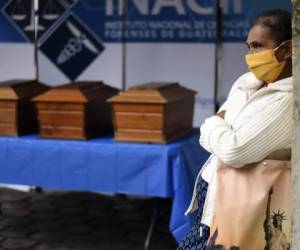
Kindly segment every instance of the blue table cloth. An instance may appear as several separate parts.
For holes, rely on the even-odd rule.
[[[122,143],[113,141],[111,136],[85,141],[40,139],[35,135],[23,136],[18,138],[8,137],[0,137],[0,183],[19,184],[49,188],[94,191],[119,193],[167,198],[172,198],[172,209],[169,227],[176,240],[180,241],[191,226],[192,218],[183,216],[188,206],[191,198],[195,179],[198,172],[209,155],[198,145],[199,134],[194,130],[191,134],[170,144],[164,145],[136,143]]]

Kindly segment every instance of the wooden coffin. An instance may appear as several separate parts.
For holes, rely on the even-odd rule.
[[[195,92],[181,86],[177,83],[150,83],[133,87],[128,90],[108,100],[112,103],[113,111],[113,117],[115,133],[115,140],[120,141],[152,142],[155,143],[167,143],[188,133],[192,128],[194,106]]]
[[[8,80],[10,81],[1,82],[0,85],[0,135],[16,136],[33,133],[37,133],[38,129],[36,112],[34,104],[31,100],[31,98],[49,89],[46,85],[39,83],[35,80]]]
[[[38,110],[39,132],[40,137],[49,138],[80,139],[84,140],[108,133],[113,131],[112,125],[111,110],[106,101],[108,98],[118,94],[118,90],[102,83],[103,82],[89,81],[91,82],[81,81],[53,88],[45,93],[34,98]]]

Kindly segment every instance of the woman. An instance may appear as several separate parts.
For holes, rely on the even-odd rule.
[[[205,249],[209,235],[210,228],[215,211],[216,167],[218,159],[233,168],[240,168],[248,164],[258,162],[273,154],[276,157],[289,157],[291,145],[292,121],[292,50],[291,13],[281,10],[274,10],[262,13],[257,17],[252,25],[248,34],[247,43],[249,50],[246,56],[246,62],[250,72],[243,75],[234,83],[227,100],[217,114],[207,119],[201,127],[200,145],[212,154],[197,177],[193,198],[187,213],[197,212],[197,219],[192,229],[181,243],[178,249]]]

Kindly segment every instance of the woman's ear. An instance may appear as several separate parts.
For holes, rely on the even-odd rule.
[[[293,50],[292,47],[292,40],[289,40],[286,45],[286,50],[284,56],[284,58],[285,60],[292,57]]]
[[[282,47],[281,45],[280,48],[275,51],[275,55],[277,60],[279,61],[277,62],[281,62],[288,59],[292,57],[292,40],[290,40],[286,41],[283,45],[282,43]]]

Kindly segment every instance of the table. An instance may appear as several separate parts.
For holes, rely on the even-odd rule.
[[[172,198],[172,208],[169,228],[176,240],[180,241],[184,236],[191,226],[193,218],[185,217],[184,213],[188,206],[192,195],[194,181],[199,170],[209,155],[198,144],[199,133],[195,130],[185,137],[174,142],[166,145],[135,143],[123,143],[113,141],[112,136],[108,136],[87,141],[40,139],[35,135],[22,136],[18,138],[8,137],[0,137],[0,183],[28,185],[49,188],[117,193],[167,198]]]

